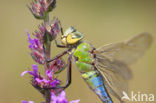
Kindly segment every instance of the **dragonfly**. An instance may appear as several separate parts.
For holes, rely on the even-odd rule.
[[[52,87],[46,88],[49,89],[63,88],[64,89],[68,87],[71,83],[72,61],[76,64],[77,68],[81,74],[83,79],[88,85],[91,90],[96,93],[96,95],[100,98],[103,103],[113,103],[112,99],[110,95],[111,94],[115,96],[121,103],[125,102],[121,99],[123,95],[123,91],[127,93],[128,87],[128,80],[132,79],[132,74],[130,69],[129,66],[138,60],[150,46],[152,42],[152,36],[148,33],[142,33],[135,36],[125,41],[121,42],[113,43],[102,46],[100,48],[96,48],[90,43],[84,40],[83,41],[84,37],[83,34],[75,29],[75,28],[71,26],[63,32],[62,26],[61,29],[61,35],[62,33],[61,39],[62,45],[58,44],[57,40],[55,40],[56,46],[60,48],[67,48],[66,50],[52,58],[48,60],[45,56],[45,58],[47,62],[51,62],[65,55],[66,54],[68,54],[67,67],[67,78],[66,85],[64,86]],[[45,48],[44,50],[46,53]],[[43,47],[44,48],[44,44]]]

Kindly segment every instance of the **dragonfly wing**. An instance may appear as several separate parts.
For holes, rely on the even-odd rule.
[[[128,66],[128,65],[123,62],[119,61],[115,60],[117,61],[110,61],[107,57],[106,59],[103,55],[97,54],[96,55],[96,67],[99,68],[109,69],[111,71],[118,73],[123,79],[128,80],[132,78],[132,73],[129,67]]]
[[[112,61],[118,60],[116,61],[121,61],[127,64],[132,64],[134,62],[140,57],[144,54],[145,50],[149,48],[152,42],[152,36],[150,34],[146,33],[142,33],[142,34],[137,35],[126,41],[113,44],[109,44],[99,48],[95,51],[95,53],[100,54],[101,54],[106,57]]]
[[[110,70],[112,69],[98,68],[97,68],[99,72],[100,72],[103,77],[103,79],[105,86],[106,87],[108,92],[109,92],[113,95],[120,100],[121,103],[123,103],[123,101],[121,99],[123,96],[122,92],[124,91],[127,92],[128,90],[128,85],[127,81],[120,76],[117,72],[113,71]]]
[[[128,88],[127,81],[128,80],[130,79],[132,75],[128,65],[133,63],[134,62],[140,57],[142,56],[147,48],[149,48],[150,44],[152,43],[152,39],[151,35],[146,33],[142,33],[124,42],[114,43],[116,44],[110,44],[102,47],[96,50],[95,49],[96,57],[96,61],[95,63],[96,67],[103,77],[105,79],[103,80],[108,91],[118,98],[121,102],[124,102],[120,99],[124,96],[123,95],[122,93],[127,91]]]

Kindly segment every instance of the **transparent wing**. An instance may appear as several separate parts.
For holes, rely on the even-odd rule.
[[[137,35],[126,41],[125,42],[121,42],[113,44],[106,45],[97,49],[94,53],[101,54],[107,58],[112,61],[121,61],[127,64],[132,64],[134,62],[140,57],[144,54],[145,50],[149,48],[152,42],[152,36],[150,34],[146,33],[142,33],[142,34]]]
[[[100,72],[104,79],[103,79],[105,86],[106,87],[108,92],[109,92],[113,95],[120,100],[121,103],[123,103],[123,101],[121,99],[123,96],[122,92],[124,91],[127,92],[128,90],[128,84],[126,80],[122,78],[119,74],[113,71],[111,71],[111,69],[98,68],[99,73]]]
[[[134,62],[140,57],[144,54],[145,50],[149,47],[152,41],[152,36],[151,38],[150,34],[144,33],[142,33],[124,42],[114,43],[116,44],[111,44],[104,46],[100,48],[95,51],[96,55],[96,61],[95,63],[96,67],[101,74],[103,76],[105,85],[108,91],[118,98],[121,102],[123,102],[121,99],[123,95],[122,93],[127,91],[128,87],[127,82],[132,76],[131,72],[128,66],[130,64]]]
[[[104,79],[103,80],[106,87],[108,91],[112,94],[117,98],[119,99],[121,103],[123,103],[123,101],[121,99],[123,95],[122,96],[123,91],[127,92],[128,90],[128,79],[130,79],[132,75],[130,70],[128,66],[125,64],[121,62],[115,61],[113,62],[103,56],[104,55],[97,54],[96,57],[96,63],[95,65],[98,71],[100,72]]]
[[[107,69],[114,72],[118,73],[123,79],[128,80],[132,78],[132,73],[130,69],[127,64],[123,63],[125,62],[117,61],[110,61],[107,57],[106,59],[103,55],[97,54],[96,55],[96,67],[99,68]]]

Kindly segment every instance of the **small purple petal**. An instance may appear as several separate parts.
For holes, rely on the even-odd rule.
[[[50,81],[45,79],[42,80],[42,81],[47,84],[48,83],[50,83]]]
[[[35,39],[31,39],[30,35],[28,31],[29,30],[26,30],[28,38],[29,44],[30,44],[29,47],[31,50],[35,49],[39,49],[41,46],[41,44],[38,39],[34,38]]]
[[[43,81],[38,78],[34,79],[39,83],[40,83],[42,82]]]
[[[24,100],[20,103],[35,103],[32,101],[26,101]]]
[[[44,83],[48,83],[51,82],[45,79],[42,79],[36,78],[35,80],[39,83],[44,82]]]
[[[28,30],[26,30],[26,31],[28,38],[29,43],[31,43],[31,40],[30,35]]]
[[[30,71],[25,71],[21,73],[21,77],[23,77],[26,73],[30,73],[29,74],[34,76],[34,73]]]
[[[33,64],[32,67],[34,75],[35,76],[39,75],[37,74],[38,72],[38,66],[35,64]]]
[[[68,102],[71,103],[79,103],[80,101],[80,99],[76,100],[75,100]]]
[[[46,70],[46,75],[51,81],[52,79],[52,75],[50,70]]]
[[[64,98],[65,98],[65,91],[62,91],[59,95],[59,97]]]
[[[20,103],[28,103],[28,101],[24,101],[24,100]]]
[[[36,78],[37,76],[38,78],[38,69],[37,65],[33,64],[32,66],[33,72],[28,70],[29,71],[25,71],[21,73],[21,77],[22,77],[27,73],[28,73]]]
[[[28,38],[29,44],[30,42],[29,48],[32,49],[33,49],[33,44],[34,44],[32,39],[31,38],[29,33],[28,30],[26,30]]]
[[[56,79],[55,79],[50,83],[51,87],[55,87],[56,85],[60,83],[60,81]]]
[[[27,71],[25,71],[21,73],[21,77],[22,77],[27,73],[29,72]]]
[[[51,98],[52,102],[51,100],[51,103],[68,103],[68,102],[65,98],[65,92],[63,91],[56,97],[54,93],[52,93]]]
[[[27,71],[30,75],[34,76],[34,73],[31,71]]]

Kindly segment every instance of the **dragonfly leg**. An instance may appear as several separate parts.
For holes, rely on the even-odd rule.
[[[58,44],[56,39],[55,38],[55,43],[57,47],[62,48],[66,48],[66,46]],[[63,29],[60,21],[59,22],[61,30],[61,34],[64,35]]]
[[[66,85],[62,87],[65,89],[71,84],[71,75],[72,71],[71,66],[72,68],[72,61],[71,63],[72,57],[72,53],[68,58],[68,64],[67,62],[68,67],[67,72],[67,76]]]
[[[64,86],[59,86],[55,87],[45,88],[43,89],[61,89],[59,88],[66,89],[71,83],[71,76],[72,68],[71,70],[72,65],[71,58],[72,60],[72,56],[71,54],[68,58],[67,66],[68,64],[67,72],[67,76],[66,85]]]
[[[59,19],[59,23],[61,28],[61,34],[64,35],[63,29],[61,23]]]
[[[52,62],[52,61],[57,59],[68,53],[69,50],[70,52],[70,49],[68,49],[59,54],[53,58],[51,59],[47,59],[46,54],[46,50],[43,44],[44,57],[44,59],[45,59],[47,63]]]
[[[66,46],[58,44],[56,39],[55,38],[55,43],[57,47],[62,48],[66,48]]]

